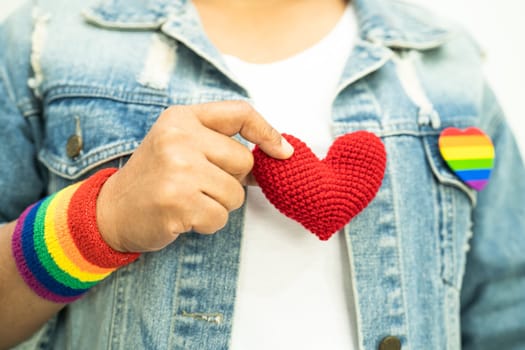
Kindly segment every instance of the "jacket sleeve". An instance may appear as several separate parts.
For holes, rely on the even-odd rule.
[[[502,349],[525,349],[525,172],[524,165],[514,138],[493,94],[487,86],[484,94],[481,117],[482,128],[491,136],[495,147],[495,163],[488,186],[478,194],[478,202],[473,215],[473,234],[470,245],[461,296],[462,310],[462,332],[463,348],[467,350]]]
[[[21,7],[13,16],[0,23],[0,225],[16,219],[25,207],[38,200],[44,193],[45,172],[37,160],[37,152],[41,139],[41,118],[39,110],[39,104],[28,87],[28,80],[32,75],[30,61],[32,24],[30,6]]]

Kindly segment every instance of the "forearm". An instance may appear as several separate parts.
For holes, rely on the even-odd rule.
[[[14,222],[0,228],[0,349],[8,348],[20,342],[28,337],[32,334],[50,318],[62,308],[66,304],[60,304],[49,301],[40,297],[29,288],[20,275],[16,266],[11,247],[12,237],[15,226]]]
[[[96,209],[97,198],[101,187],[117,169],[109,168],[98,172],[84,181],[69,186],[54,194],[44,198],[25,209],[16,222],[1,228],[0,235],[0,318],[0,349],[16,344],[33,333],[63,306],[80,298],[93,286],[105,278],[116,269],[135,260],[140,255],[135,253],[121,253],[114,250],[104,241],[97,228]]]

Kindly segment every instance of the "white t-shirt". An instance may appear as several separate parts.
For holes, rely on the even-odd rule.
[[[355,314],[345,237],[338,232],[328,241],[321,241],[298,223],[286,217],[271,205],[258,187],[249,187],[241,252],[240,274],[234,316],[231,348],[235,350],[255,349],[346,349],[357,349]],[[251,64],[231,56],[224,56],[226,63],[236,77],[248,91],[256,108],[277,130],[291,134],[306,142],[318,157],[323,158],[333,140],[330,130],[332,105],[344,66],[357,37],[357,20],[350,4],[343,16],[329,34],[314,46],[285,60],[267,64]]]

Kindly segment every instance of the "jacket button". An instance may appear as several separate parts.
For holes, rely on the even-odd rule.
[[[394,336],[388,336],[384,338],[380,342],[379,346],[379,350],[400,350],[401,348],[401,343],[399,338]]]
[[[66,146],[66,153],[68,157],[73,158],[77,157],[80,153],[83,147],[82,140],[81,136],[77,135],[73,135],[68,138]]]

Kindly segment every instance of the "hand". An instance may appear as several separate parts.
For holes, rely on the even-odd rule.
[[[257,145],[270,156],[282,159],[290,157],[294,150],[280,134],[265,121],[248,103],[237,101],[227,101],[187,106],[173,106],[163,112],[125,166],[107,180],[97,200],[97,217],[99,229],[106,242],[116,250],[124,252],[139,252],[160,250],[176,239],[181,233],[194,230],[200,233],[209,234],[216,232],[227,223],[229,212],[240,207],[244,201],[245,194],[241,183],[245,181],[253,166],[253,157],[250,150],[230,137],[238,133],[247,140]]]

